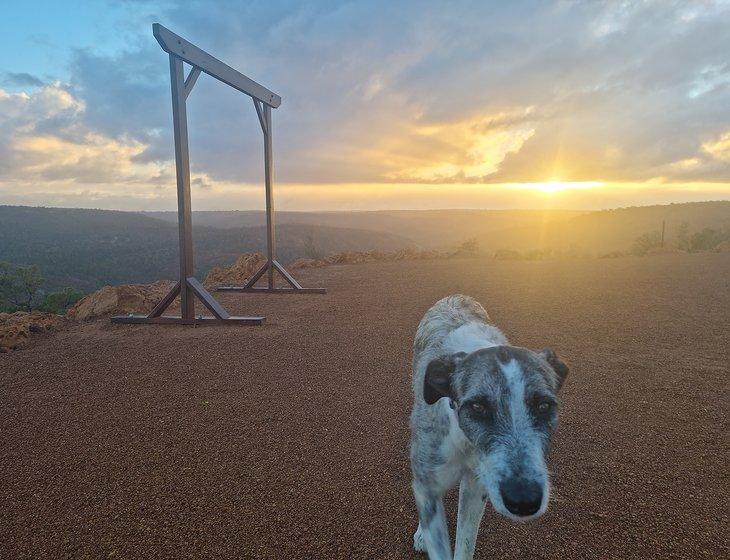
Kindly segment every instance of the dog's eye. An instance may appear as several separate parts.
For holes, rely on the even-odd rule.
[[[537,411],[542,414],[546,414],[552,411],[554,404],[553,402],[546,400],[542,400],[544,401],[540,401],[537,405]]]
[[[483,404],[478,402],[474,402],[469,404],[470,410],[479,415],[485,415],[487,412],[487,407]]]

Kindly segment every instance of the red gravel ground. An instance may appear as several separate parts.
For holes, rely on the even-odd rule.
[[[328,296],[226,295],[221,300],[233,311],[267,314],[265,327],[196,328],[114,325],[104,321],[41,337],[20,351],[0,356],[0,558],[416,558],[411,546],[416,517],[409,488],[408,437],[411,342],[422,313],[441,296],[461,291],[479,299],[515,345],[555,348],[573,367],[564,391],[561,424],[551,459],[555,487],[550,511],[537,523],[516,526],[487,510],[477,546],[477,558],[534,559],[727,558],[728,490],[727,390],[730,300],[730,254],[706,254],[606,260],[531,262],[480,260],[430,261],[343,266],[301,273],[307,285],[327,284]]]

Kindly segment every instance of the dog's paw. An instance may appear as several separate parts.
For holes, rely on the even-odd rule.
[[[415,551],[424,553],[427,552],[425,541],[422,532],[421,527],[419,522],[418,527],[413,537],[413,545]]]

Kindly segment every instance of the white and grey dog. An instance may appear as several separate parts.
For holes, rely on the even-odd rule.
[[[459,502],[455,551],[455,559],[469,559],[473,557],[478,529],[487,498],[496,511],[513,520],[535,519],[546,511],[549,495],[549,478],[545,457],[557,420],[557,394],[569,370],[550,350],[534,351],[509,345],[503,333],[492,324],[484,308],[472,298],[460,294],[441,299],[424,316],[419,325],[414,344],[413,377],[414,404],[411,419],[411,446],[412,484],[420,522],[414,536],[414,549],[427,553],[432,560],[453,558],[442,499],[447,490],[459,483]]]

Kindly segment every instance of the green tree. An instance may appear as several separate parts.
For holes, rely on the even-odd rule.
[[[13,311],[18,309],[28,311],[32,310],[34,303],[37,299],[42,282],[42,278],[39,270],[37,266],[29,266],[15,265],[5,262],[0,262],[0,307],[8,310]]]
[[[39,310],[58,314],[63,314],[83,296],[82,292],[71,287],[66,287],[61,290],[54,292],[45,295],[41,303],[38,307]]]

